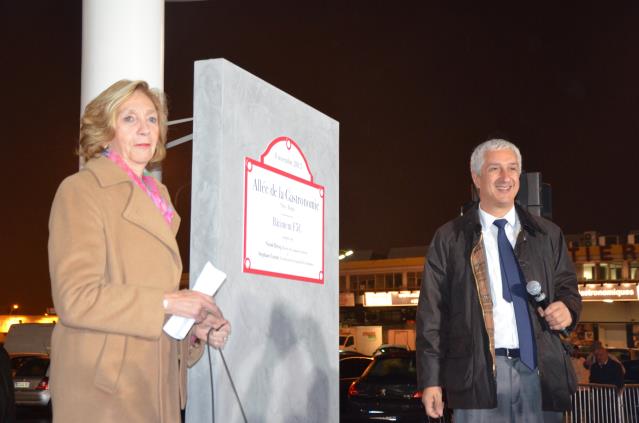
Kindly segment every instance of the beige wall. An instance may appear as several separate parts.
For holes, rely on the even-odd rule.
[[[602,302],[584,302],[580,321],[587,322],[639,322],[639,301],[627,301],[623,302],[606,303]]]

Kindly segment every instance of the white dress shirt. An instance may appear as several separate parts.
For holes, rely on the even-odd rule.
[[[482,210],[480,205],[479,210],[480,220],[482,227],[483,240],[486,256],[493,308],[495,348],[519,348],[519,343],[513,302],[507,302],[503,297],[501,271],[497,239],[498,229],[493,223],[496,219],[506,219],[508,223],[504,227],[506,235],[511,244],[514,248],[521,226],[514,207],[502,218],[497,218]]]

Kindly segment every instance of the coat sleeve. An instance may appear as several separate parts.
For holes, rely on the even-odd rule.
[[[576,327],[582,308],[582,299],[578,290],[577,279],[574,266],[569,255],[564,237],[561,231],[557,227],[558,235],[553,240],[554,257],[556,257],[554,269],[554,280],[555,299],[563,302],[568,308],[572,317],[572,323],[568,330],[572,330]]]
[[[53,302],[61,322],[68,327],[156,339],[160,336],[165,316],[162,304],[164,291],[148,286],[109,283],[106,274],[108,270],[105,220],[101,210],[103,206],[96,198],[97,185],[92,181],[77,174],[65,180],[60,186],[53,201],[49,224],[49,235],[48,250]]]
[[[181,409],[186,408],[187,396],[187,368],[190,368],[198,362],[204,353],[204,344],[198,340],[194,342],[193,341],[195,326],[193,326],[186,337],[178,343],[179,348],[180,384],[180,401]]]
[[[204,353],[205,349],[205,343],[199,340],[200,339],[193,340],[193,337],[195,337],[195,326],[193,326],[188,335],[183,342],[185,345],[186,351],[185,355],[186,359],[186,363],[189,368],[193,366],[200,360]]]
[[[447,248],[439,230],[431,242],[426,259],[417,313],[416,334],[416,342],[418,373],[418,386],[420,390],[430,386],[442,386],[441,373],[441,365],[443,358],[443,354],[447,349],[447,333],[442,327],[444,322],[448,320],[448,297],[447,290],[448,278],[446,270],[447,266]]]

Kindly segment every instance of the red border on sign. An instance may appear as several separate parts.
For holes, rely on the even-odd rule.
[[[273,146],[280,142],[286,142],[287,149],[290,150],[294,146],[304,161],[305,166],[309,176],[309,180],[313,183],[313,176],[310,170],[307,159],[298,145],[295,141],[287,137],[283,136],[277,138],[271,142],[265,151],[260,157],[260,162],[264,165],[264,159],[270,152]],[[286,175],[290,175],[287,172]],[[295,176],[294,174],[290,176]]]
[[[244,165],[244,217],[243,222],[244,228],[243,251],[243,258],[242,265],[244,273],[250,273],[268,276],[279,277],[301,281],[324,284],[324,240],[325,208],[325,190],[323,186],[314,183],[308,162],[304,154],[295,141],[287,137],[278,137],[270,143],[264,153],[260,157],[260,161],[246,157]],[[322,224],[321,269],[317,278],[312,278],[289,274],[251,268],[250,263],[250,258],[246,258],[247,234],[247,204],[248,182],[248,172],[252,171],[254,165],[285,177],[319,190],[322,201]],[[293,145],[297,149],[303,159],[310,178],[310,181],[263,163],[264,159],[268,154],[274,145],[280,142],[286,142],[289,150]]]

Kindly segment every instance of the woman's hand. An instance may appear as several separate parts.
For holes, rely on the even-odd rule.
[[[205,342],[209,342],[210,345],[216,348],[223,348],[229,337],[231,332],[231,328],[230,323],[222,318],[220,319],[210,313],[205,320],[196,324],[195,327],[194,333],[197,338]],[[209,337],[209,329],[213,328]]]
[[[200,292],[185,289],[175,292],[164,294],[165,305],[165,313],[194,319],[198,323],[202,322],[209,316],[214,316],[218,320],[224,320],[222,313],[211,296],[206,295]]]

